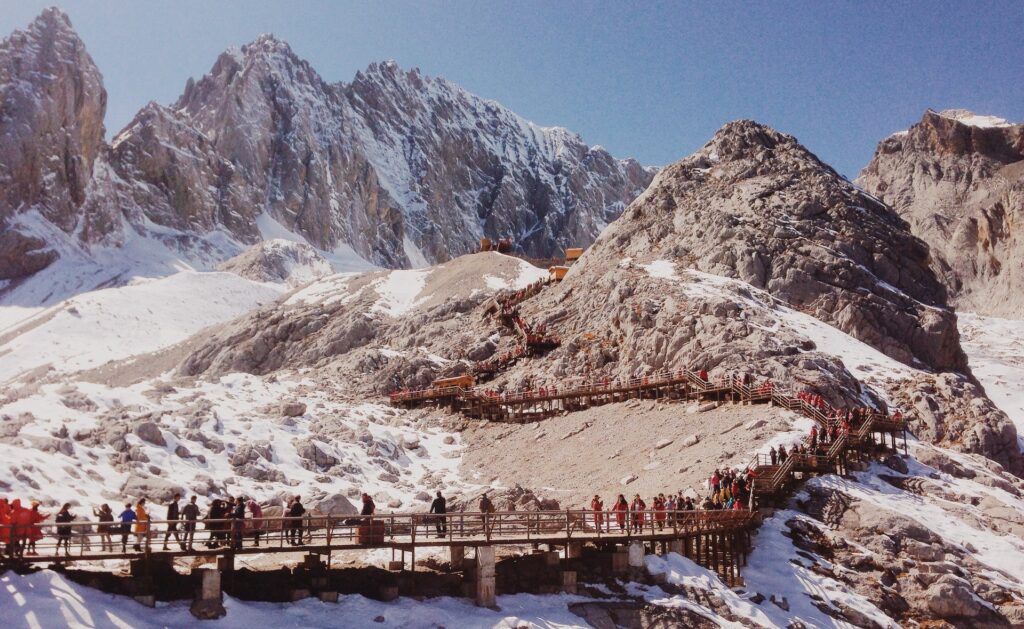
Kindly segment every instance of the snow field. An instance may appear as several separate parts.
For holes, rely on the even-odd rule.
[[[97,290],[75,296],[5,330],[0,330],[0,353],[5,355],[0,364],[0,382],[7,381],[27,370],[49,364],[62,373],[92,368],[108,362],[159,350],[183,341],[205,327],[230,320],[280,296],[287,288],[282,285],[254,282],[230,273],[184,271],[161,279],[141,280],[126,286]]]

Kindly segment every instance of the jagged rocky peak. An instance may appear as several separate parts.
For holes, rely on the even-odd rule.
[[[910,234],[907,225],[887,206],[860,191],[793,138],[761,124],[745,120],[727,124],[697,153],[662,170],[644,194],[603,234],[583,259],[583,267],[595,267],[593,273],[602,274],[625,258],[639,261],[663,259],[703,272],[741,280],[769,292],[794,308],[801,309],[907,364],[938,370],[967,370],[966,358],[959,343],[955,314],[946,306],[946,291],[929,267],[928,246]],[[581,282],[595,281],[581,273],[577,277]]]
[[[1024,301],[1020,297],[1024,279],[1021,261],[1024,248],[1015,226],[1020,224],[1024,207],[1024,124],[1012,124],[1000,118],[960,110],[928,111],[909,129],[881,140],[871,162],[862,172],[857,182],[865,189],[892,206],[910,223],[913,232],[932,246],[931,266],[947,287],[957,308],[1004,316],[1020,316],[1024,311]]]
[[[15,216],[35,209],[47,220],[66,232],[73,232],[79,220],[78,209],[84,202],[94,163],[103,145],[106,96],[100,73],[63,12],[51,7],[46,10],[24,30],[16,30],[0,44],[0,230],[0,279],[16,279],[33,273],[50,264],[56,257],[43,240],[11,225]]]
[[[480,236],[511,236],[520,250],[538,257],[549,256],[568,246],[589,244],[648,184],[654,172],[631,160],[615,160],[603,148],[587,146],[577,135],[560,128],[544,128],[528,122],[496,102],[478,97],[443,79],[424,76],[416,70],[402,71],[393,61],[372,65],[343,90],[353,112],[354,130],[385,185],[405,206],[421,210],[406,213],[408,233],[429,260],[437,261],[454,254],[473,250]]]
[[[285,43],[267,34],[221,55],[204,77],[188,81],[181,97],[168,107],[150,102],[107,148],[102,143],[103,94],[100,76],[60,12],[46,12],[28,33],[46,32],[35,45],[30,35],[14,35],[3,49],[5,57],[31,58],[38,67],[50,58],[38,51],[59,49],[66,62],[28,77],[64,76],[59,97],[45,85],[26,97],[16,94],[22,82],[4,82],[4,108],[17,112],[12,132],[2,137],[8,179],[18,178],[1,192],[5,216],[46,201],[42,215],[90,246],[121,246],[129,229],[178,251],[193,265],[208,268],[266,237],[299,237],[325,253],[355,254],[374,265],[394,268],[427,265],[475,250],[480,237],[512,237],[523,252],[539,257],[555,255],[564,247],[589,244],[647,185],[654,173],[631,160],[618,160],[570,132],[531,124],[497,103],[473,95],[445,80],[403,70],[392,61],[371,65],[350,84],[329,84]],[[35,264],[22,263],[15,275],[24,277],[53,260],[55,243],[7,230],[0,253],[25,262],[27,250],[47,251]],[[61,121],[75,120],[72,142],[64,142]],[[8,75],[26,63],[3,63]],[[38,164],[57,164],[50,174]]]

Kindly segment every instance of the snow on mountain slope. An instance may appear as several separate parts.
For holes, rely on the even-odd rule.
[[[959,313],[959,323],[963,347],[969,358],[972,371],[985,388],[988,395],[1015,423],[1019,432],[1024,432],[1024,321],[982,316],[970,313]]]
[[[14,325],[0,329],[0,382],[6,382],[24,372],[46,365],[59,372],[68,372],[92,368],[107,362],[155,351],[183,341],[203,328],[237,317],[285,293],[287,285],[255,282],[231,273],[204,273],[185,271],[160,279],[145,280],[116,288],[102,289],[77,295]]]

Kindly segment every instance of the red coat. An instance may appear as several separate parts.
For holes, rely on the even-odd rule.
[[[655,517],[656,521],[660,522],[664,522],[666,519],[666,506],[664,502],[659,500],[654,502]]]
[[[632,505],[633,517],[634,523],[641,524],[644,522],[644,511],[646,508],[646,504],[641,500],[637,501],[634,501]]]
[[[6,545],[10,539],[10,530],[9,528],[11,524],[10,517],[10,507],[6,500],[0,501],[0,544]]]
[[[47,516],[41,513],[36,509],[29,510],[32,520],[31,532],[29,537],[30,541],[35,542],[40,540],[43,538],[42,529],[39,524],[46,520]]]
[[[626,518],[626,513],[629,508],[628,504],[623,502],[618,502],[613,506],[612,511],[616,512],[616,520],[620,527],[624,526]]]
[[[595,523],[598,525],[602,524],[603,520],[603,504],[599,499],[594,499],[591,503],[591,508],[594,512]]]
[[[30,538],[32,526],[34,520],[32,511],[21,506],[20,500],[14,500],[11,505],[11,510],[10,517],[12,528],[11,533],[12,541],[18,541],[22,539]]]

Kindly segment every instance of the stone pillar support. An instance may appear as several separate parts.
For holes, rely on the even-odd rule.
[[[476,589],[476,605],[484,607],[496,607],[496,592],[495,549],[491,546],[477,546],[476,551],[476,567],[475,571]]]
[[[567,543],[566,550],[566,559],[577,559],[581,557],[583,552],[583,542],[577,541],[571,541]]]
[[[463,571],[465,554],[465,547],[452,545],[449,548],[450,563],[452,571]]]
[[[198,568],[192,572],[198,576],[199,584],[190,610],[193,616],[201,620],[214,620],[226,616],[226,610],[223,605],[221,574],[219,570],[211,568]]]

